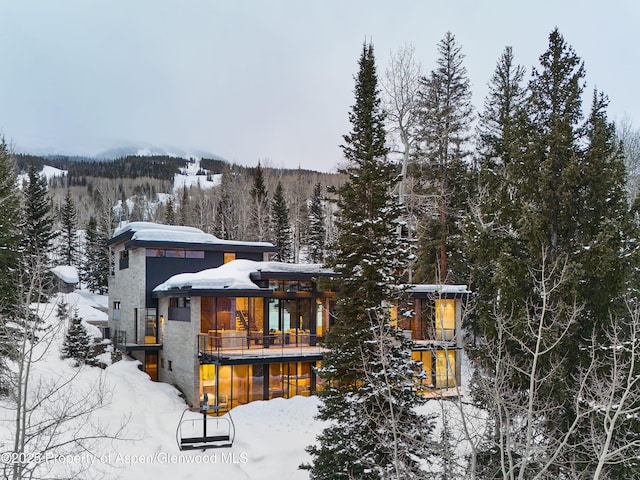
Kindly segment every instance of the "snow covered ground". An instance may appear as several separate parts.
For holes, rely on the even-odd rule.
[[[100,386],[104,387],[107,402],[88,416],[71,421],[66,435],[82,435],[97,427],[114,432],[122,425],[118,440],[102,439],[93,443],[87,452],[78,447],[48,456],[45,466],[51,469],[50,476],[67,479],[70,472],[84,470],[88,478],[135,480],[150,478],[158,480],[225,478],[230,480],[243,479],[279,480],[284,479],[308,479],[308,472],[297,469],[299,465],[311,460],[304,447],[313,443],[325,425],[314,418],[319,402],[318,397],[298,397],[254,402],[231,410],[236,429],[235,444],[230,448],[208,450],[179,451],[176,439],[176,429],[186,405],[175,388],[165,383],[152,382],[147,375],[138,369],[138,362],[126,358],[103,369],[96,367],[75,368],[74,361],[60,358],[60,349],[66,328],[59,328],[51,346],[43,355],[43,360],[34,364],[31,378],[31,391],[64,379],[74,378],[65,388],[46,398],[41,414],[46,416],[79,399],[91,400],[99,395]],[[83,291],[63,295],[71,310],[77,308],[81,319],[102,321],[107,315],[99,309],[106,307],[107,297]],[[7,446],[12,444],[13,412],[10,402],[0,398],[0,459],[5,460]],[[459,417],[454,403],[434,400],[419,408],[420,413],[441,415],[444,408],[451,418]],[[39,306],[39,311],[45,314],[48,323],[55,323],[56,298],[48,304]],[[463,441],[455,449],[467,451]],[[93,327],[90,334],[99,334],[99,330]],[[463,430],[459,424],[455,430]]]
[[[221,176],[220,174],[212,175],[211,180],[207,180],[207,175],[197,175],[197,173],[200,169],[200,159],[196,159],[193,163],[189,163],[187,167],[182,169],[180,173],[175,175],[173,189],[177,195],[185,186],[188,188],[194,186],[199,186],[204,189],[211,188],[220,184]]]
[[[101,440],[92,447],[91,452],[77,450],[48,458],[46,466],[59,474],[79,469],[90,471],[89,478],[99,478],[100,471],[104,478],[136,479],[149,478],[161,480],[219,478],[236,479],[307,479],[309,473],[297,469],[300,464],[310,459],[303,448],[314,442],[315,437],[322,429],[322,424],[314,419],[318,403],[317,397],[298,397],[256,402],[232,409],[232,414],[236,429],[236,440],[232,448],[201,451],[179,451],[176,440],[176,429],[181,415],[186,406],[176,389],[167,384],[152,382],[147,375],[138,369],[138,362],[126,359],[115,363],[103,370],[97,367],[76,368],[73,361],[59,358],[65,328],[61,328],[42,361],[34,364],[31,377],[33,390],[43,381],[47,383],[76,375],[72,382],[52,400],[59,405],[73,401],[103,382],[110,399],[105,406],[94,411],[90,417],[80,419],[75,427],[86,433],[90,426],[101,425],[115,430],[123,423],[122,440]],[[104,305],[105,297],[82,291],[63,295],[70,308],[77,308],[81,317],[99,319],[104,313],[95,308]],[[6,401],[0,401],[0,456],[12,442],[12,410]],[[55,323],[55,305],[53,300],[50,304],[40,306],[39,310],[48,314],[48,322]]]

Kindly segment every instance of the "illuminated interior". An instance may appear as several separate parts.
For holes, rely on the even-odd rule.
[[[455,300],[451,299],[437,299],[435,302],[435,325],[436,333],[435,340],[451,340],[454,338],[455,330]]]
[[[456,383],[455,377],[456,365],[456,361],[455,350],[444,350],[439,349],[435,350],[413,351],[412,356],[413,359],[422,363],[422,368],[426,374],[424,379],[418,380],[424,387],[429,389],[438,388],[448,388],[455,387]]]
[[[279,398],[288,398],[298,395],[309,396],[311,392],[311,368],[312,362],[281,362],[269,364],[233,365],[234,366],[200,365],[200,399],[206,393],[208,394],[209,404],[223,406],[229,409],[252,401]]]
[[[436,383],[435,381],[436,388],[446,388],[455,387],[456,382],[455,379],[455,350],[436,350],[436,370],[435,375]]]

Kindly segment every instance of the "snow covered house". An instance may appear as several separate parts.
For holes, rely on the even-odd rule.
[[[313,394],[317,388],[313,368],[322,358],[321,344],[323,335],[328,330],[331,293],[318,290],[317,281],[320,277],[333,276],[333,272],[314,264],[291,264],[237,259],[216,268],[194,273],[176,275],[153,290],[153,296],[159,300],[158,308],[164,342],[162,355],[166,360],[162,379],[180,387],[189,403],[197,404],[206,392],[210,403],[230,408],[253,401]]]
[[[409,286],[407,291],[410,305],[406,306],[412,310],[414,314],[406,317],[393,312],[391,316],[396,318],[398,325],[413,342],[412,358],[421,362],[426,376],[422,379],[427,395],[458,395],[461,384],[461,359],[463,348],[462,323],[465,317],[467,301],[471,293],[465,285],[418,284]]]
[[[67,265],[59,265],[49,269],[51,290],[52,292],[69,293],[74,291],[79,282],[79,275],[76,267]]]
[[[264,242],[239,242],[222,240],[194,228],[162,225],[145,222],[133,222],[116,231],[109,242],[112,258],[112,269],[109,281],[109,322],[111,337],[118,348],[139,360],[151,379],[178,385],[191,405],[197,405],[205,392],[209,394],[210,402],[230,407],[254,400],[310,394],[315,390],[315,378],[311,368],[322,358],[318,345],[328,325],[330,292],[318,292],[316,279],[333,274],[315,265],[285,264],[265,261],[268,254],[276,250],[272,244]]]
[[[109,242],[112,258],[112,269],[109,281],[109,325],[112,339],[118,348],[140,361],[144,370],[153,380],[167,382],[180,388],[189,404],[198,406],[206,393],[211,404],[230,408],[253,401],[314,394],[318,382],[313,369],[321,361],[323,338],[329,328],[333,293],[319,287],[318,280],[336,274],[315,264],[289,264],[265,261],[275,246],[265,242],[238,242],[222,240],[194,228],[134,222],[116,231]],[[440,394],[460,384],[461,330],[465,301],[469,293],[465,285],[413,285],[409,288],[410,308],[416,312],[412,317],[397,315],[400,305],[391,310],[397,324],[414,343],[413,357],[422,362],[426,375],[423,381],[428,391]]]

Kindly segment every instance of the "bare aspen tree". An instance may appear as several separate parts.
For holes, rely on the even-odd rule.
[[[588,418],[588,428],[589,434],[586,441],[595,461],[595,468],[589,478],[598,479],[615,477],[607,471],[612,466],[623,466],[635,463],[640,453],[640,435],[637,430],[637,421],[640,415],[640,309],[636,303],[627,300],[628,316],[620,319],[612,319],[611,326],[604,341],[593,335],[590,348],[593,360],[588,368],[578,370],[579,384],[584,386],[578,399],[579,407],[591,412]]]
[[[419,121],[416,104],[422,75],[421,65],[415,59],[414,47],[409,44],[401,48],[396,52],[391,54],[389,65],[381,82],[384,94],[383,105],[386,113],[390,136],[399,140],[396,152],[401,155],[401,166],[399,180],[397,184],[398,194],[400,203],[406,205],[406,235],[409,240],[415,238],[418,210],[420,203],[415,189],[417,185],[414,177],[409,174],[409,164],[415,153],[416,136],[419,126]],[[413,270],[408,268],[408,281],[411,282]]]
[[[110,394],[102,372],[93,383],[76,383],[81,370],[76,368],[71,374],[62,373],[46,375],[36,369],[36,365],[42,365],[57,346],[56,340],[65,326],[64,320],[54,318],[54,308],[49,304],[37,303],[45,290],[45,279],[43,265],[36,259],[28,279],[22,278],[22,284],[18,285],[19,293],[18,315],[14,322],[16,328],[4,329],[0,334],[12,336],[14,344],[14,356],[9,362],[4,382],[8,387],[8,394],[0,402],[10,413],[7,423],[2,426],[12,441],[0,451],[15,460],[0,467],[4,478],[12,480],[50,478],[72,478],[81,477],[86,465],[56,465],[51,460],[58,456],[82,453],[99,458],[101,453],[97,447],[99,442],[106,439],[115,440],[123,437],[125,418],[119,425],[102,425],[92,414],[109,403]],[[88,476],[95,479],[99,472],[94,468]]]
[[[629,118],[624,118],[618,124],[616,130],[617,138],[622,144],[627,175],[627,180],[626,182],[629,204],[633,205],[638,195],[640,188],[640,129],[636,129]]]
[[[541,268],[535,274],[534,291],[531,296],[537,299],[532,303],[524,325],[520,326],[510,318],[500,314],[494,316],[495,335],[486,337],[482,348],[489,361],[476,372],[476,397],[484,399],[484,405],[489,414],[490,427],[483,446],[485,452],[494,452],[479,466],[481,477],[499,475],[504,479],[514,480],[547,478],[551,471],[563,465],[570,456],[574,434],[590,412],[578,407],[572,421],[559,435],[548,436],[550,425],[562,407],[548,398],[552,393],[547,384],[561,365],[563,355],[558,350],[572,325],[577,321],[581,312],[581,306],[575,305],[568,309],[556,303],[554,299],[557,291],[563,287],[567,280],[567,263],[559,260],[547,264],[548,254],[544,253]],[[580,398],[587,383],[582,383],[574,398]],[[527,388],[519,388],[516,383],[523,383]],[[515,344],[519,353],[513,354]]]
[[[407,184],[408,168],[414,149],[419,122],[416,103],[422,74],[421,65],[415,59],[415,48],[409,44],[401,48],[390,56],[389,65],[381,82],[384,93],[384,105],[390,129],[390,134],[396,136],[401,145],[398,151],[401,155],[401,178],[399,184],[399,191],[400,201],[404,202],[407,191]]]

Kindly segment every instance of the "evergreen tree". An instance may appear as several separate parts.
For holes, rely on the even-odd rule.
[[[61,236],[59,255],[60,261],[67,265],[78,265],[78,259],[77,221],[77,213],[76,208],[72,199],[70,190],[67,190],[63,206],[60,211],[60,219],[61,227],[60,238]]]
[[[279,180],[276,188],[272,202],[271,209],[272,215],[271,222],[273,242],[277,249],[274,258],[275,261],[286,262],[290,262],[292,258],[292,234],[289,219],[289,212],[284,195],[282,184]]]
[[[436,67],[427,78],[422,76],[418,102],[419,131],[418,136],[418,155],[421,163],[420,172],[424,195],[436,200],[427,210],[419,234],[419,246],[416,275],[418,280],[440,283],[467,279],[467,267],[463,256],[462,237],[460,226],[468,205],[469,195],[469,177],[468,166],[470,130],[473,114],[470,85],[463,62],[464,56],[452,33],[448,32],[438,46],[439,56]]]
[[[23,261],[22,257],[23,231],[21,223],[22,212],[20,206],[20,193],[17,188],[14,164],[4,139],[0,139],[0,246],[0,273],[0,327],[0,392],[4,392],[5,386],[2,378],[5,372],[5,358],[15,356],[15,345],[12,340],[15,327],[15,321],[19,313],[19,294],[20,268]]]
[[[102,294],[107,294],[109,265],[108,250],[107,242],[108,238],[99,226],[95,217],[91,216],[87,224],[86,231],[86,247],[82,272],[84,281],[88,290]]]
[[[45,266],[51,261],[48,257],[51,246],[51,242],[55,235],[53,231],[53,224],[54,220],[51,211],[51,205],[48,195],[48,191],[46,178],[40,175],[32,162],[28,171],[28,183],[24,188],[24,224],[25,253],[28,257],[40,259],[38,261]]]
[[[69,326],[61,349],[62,358],[71,358],[76,360],[78,364],[91,364],[95,361],[92,357],[93,349],[93,342],[76,309],[74,309],[73,315],[69,322]]]
[[[186,226],[190,226],[191,216],[191,209],[189,199],[189,193],[187,189],[186,185],[183,185],[182,194],[180,203],[179,214],[179,219],[180,225]]]
[[[233,179],[234,173],[230,167],[226,167],[222,174],[219,189],[219,199],[217,208],[216,225],[216,234],[223,239],[235,239],[238,225],[236,217],[236,207],[233,192]]]
[[[331,190],[337,197],[339,231],[334,269],[341,274],[336,286],[336,321],[329,332],[322,366],[318,373],[326,383],[320,394],[322,401],[318,418],[332,422],[318,438],[321,445],[307,448],[313,457],[313,464],[309,467],[312,479],[388,479],[423,478],[419,462],[429,456],[428,440],[432,427],[426,418],[416,415],[412,408],[422,402],[415,389],[414,375],[417,365],[412,361],[408,342],[390,322],[389,306],[402,297],[400,272],[407,266],[409,251],[407,244],[395,233],[403,212],[397,197],[390,194],[396,179],[395,166],[387,157],[388,152],[385,142],[384,115],[381,109],[373,49],[372,45],[364,45],[356,78],[355,103],[349,116],[352,126],[352,132],[344,137],[343,150],[349,165],[340,171],[348,177],[342,186]],[[412,445],[410,439],[421,438]],[[400,439],[394,432],[402,432]]]
[[[542,359],[537,359],[536,369],[544,380],[538,391],[548,405],[544,424],[547,438],[561,439],[576,418],[574,407],[578,393],[576,370],[587,367],[592,361],[590,343],[592,336],[604,343],[613,319],[623,314],[625,290],[629,285],[634,244],[624,188],[624,165],[613,126],[606,118],[606,99],[596,92],[588,119],[583,123],[582,96],[585,73],[583,63],[556,29],[549,35],[549,48],[540,58],[540,70],[534,69],[524,105],[520,106],[521,94],[514,96],[513,110],[504,108],[486,114],[494,117],[494,135],[481,137],[488,156],[482,162],[480,182],[495,200],[480,202],[480,216],[470,232],[470,248],[481,260],[474,272],[474,280],[478,287],[478,322],[483,335],[495,341],[495,319],[507,317],[512,338],[503,344],[503,355],[523,363],[523,369],[513,369],[510,382],[527,400],[530,384],[519,372],[526,371],[531,348],[538,339],[531,335],[531,322],[539,321],[541,308],[553,308],[553,318],[567,320],[578,305],[581,309],[579,320],[569,325],[565,335],[560,328],[555,330],[560,343]],[[575,446],[569,459],[572,468],[588,470],[593,457],[585,450],[586,430],[571,439]],[[543,298],[536,294],[536,277],[545,265],[549,283],[563,281]],[[496,352],[483,351],[481,346],[478,352],[479,373],[491,376]],[[501,90],[505,101],[508,81],[489,95]],[[515,68],[513,92],[518,76]]]
[[[172,197],[169,197],[166,207],[164,223],[167,225],[174,225],[176,224],[176,220],[173,201]]]
[[[325,220],[325,215],[322,200],[321,185],[319,181],[314,186],[309,213],[309,257],[312,263],[321,263],[324,259],[324,253],[326,233],[326,229],[324,224]]]
[[[68,305],[64,299],[62,299],[57,303],[56,310],[56,315],[59,320],[64,321],[68,318],[69,310]]]
[[[251,230],[251,240],[258,241],[263,241],[267,238],[269,226],[269,209],[268,200],[263,171],[259,161],[254,173],[254,181],[251,189],[252,207],[252,213],[253,221]]]
[[[516,272],[500,268],[500,257],[518,256],[521,250],[511,233],[516,229],[516,204],[521,200],[514,195],[517,161],[520,150],[519,145],[523,143],[521,128],[527,92],[523,83],[524,68],[515,64],[511,47],[507,47],[499,59],[494,73],[489,83],[489,92],[484,105],[484,110],[480,115],[478,130],[478,173],[477,215],[469,218],[466,223],[467,250],[470,258],[471,279],[474,289],[483,301],[478,301],[474,310],[473,317],[489,316],[494,306],[493,301],[506,288],[504,275],[515,276]],[[500,225],[500,228],[492,228],[493,225]]]

